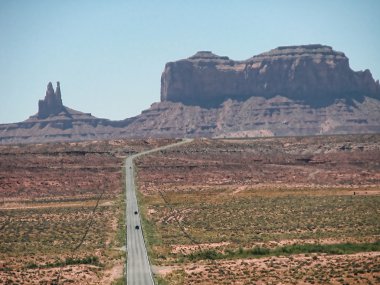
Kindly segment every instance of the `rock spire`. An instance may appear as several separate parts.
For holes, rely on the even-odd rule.
[[[54,92],[53,86],[51,82],[49,82],[47,86],[46,94],[44,100],[39,100],[38,107],[39,107],[38,114],[37,113],[38,118],[43,119],[48,117],[52,115],[56,115],[63,111],[64,111],[64,107],[62,103],[61,92],[60,88],[60,84],[58,81],[57,84],[56,91]]]

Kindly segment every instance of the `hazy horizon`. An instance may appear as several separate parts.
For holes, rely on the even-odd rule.
[[[116,120],[128,118],[139,114],[153,103],[160,101],[160,77],[166,62],[187,58],[200,50],[209,50],[219,55],[224,55],[236,60],[242,60],[282,45],[319,44],[332,46],[335,50],[344,52],[349,59],[351,68],[355,71],[369,69],[375,80],[380,79],[380,39],[378,30],[380,1],[344,1],[340,0],[311,2],[299,1],[206,1],[192,1],[188,3],[177,1],[49,1],[45,0],[25,1],[0,0],[0,31],[2,42],[0,49],[0,94],[1,98],[0,123],[21,122],[37,112],[39,99],[44,99],[47,83],[60,81],[64,105],[82,112],[91,112],[94,116]]]

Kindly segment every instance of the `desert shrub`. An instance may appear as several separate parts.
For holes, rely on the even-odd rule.
[[[86,256],[88,257],[80,258],[72,258],[70,257],[63,260],[58,259],[54,262],[48,263],[41,265],[39,265],[35,263],[30,263],[25,266],[26,269],[46,268],[50,268],[64,266],[68,265],[87,264],[101,266],[99,259],[97,256]]]
[[[27,269],[34,269],[38,268],[38,265],[35,263],[29,263],[24,267]]]
[[[86,264],[99,265],[99,258],[96,256],[86,256],[88,257],[81,258],[75,259],[77,258],[66,258],[65,263],[67,265],[82,264]]]
[[[261,247],[255,247],[249,251],[253,255],[268,255],[270,252],[271,251],[267,248]]]
[[[219,253],[214,250],[202,250],[204,251],[200,251],[192,253],[187,257],[191,260],[197,260],[204,259],[213,260],[223,258],[223,254]]]
[[[356,244],[352,243],[332,244],[313,244],[291,245],[277,248],[273,249],[272,253],[276,255],[285,254],[315,253],[340,254],[347,254],[359,252],[363,252],[376,251],[380,250],[380,241],[377,241],[373,243],[360,243]]]
[[[181,256],[181,263],[186,259],[193,261],[200,260],[211,260],[231,258],[242,258],[264,256],[302,254],[310,255],[312,253],[341,254],[348,254],[360,252],[380,251],[380,240],[373,243],[365,243],[355,244],[351,243],[333,244],[306,244],[298,245],[298,244],[280,247],[272,249],[257,246],[251,249],[246,249],[240,248],[235,251],[229,249],[224,253],[218,252],[214,250],[207,250],[197,251],[185,256]]]

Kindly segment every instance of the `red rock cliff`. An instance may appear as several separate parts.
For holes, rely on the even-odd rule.
[[[217,106],[229,98],[242,101],[254,96],[272,98],[278,95],[303,102],[317,107],[326,106],[341,98],[361,100],[366,96],[380,99],[380,92],[379,81],[375,82],[369,70],[354,72],[349,66],[349,61],[344,53],[335,51],[330,46],[316,45],[306,45],[304,46],[290,46],[280,47],[265,53],[260,54],[244,61],[234,61],[226,57],[219,56],[207,51],[198,52],[188,59],[167,63],[161,78],[161,101],[181,102],[188,105],[197,105],[205,107]]]

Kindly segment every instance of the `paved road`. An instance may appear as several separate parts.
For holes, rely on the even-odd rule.
[[[127,231],[127,285],[149,285],[154,283],[142,232],[135,188],[134,177],[133,159],[143,155],[169,148],[190,142],[192,140],[183,140],[181,142],[150,150],[131,156],[126,159],[126,198],[127,202],[126,213],[126,219],[127,223],[126,227]],[[140,229],[134,228],[138,225]],[[136,210],[138,214],[134,214]]]

